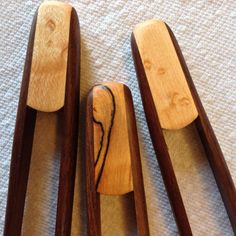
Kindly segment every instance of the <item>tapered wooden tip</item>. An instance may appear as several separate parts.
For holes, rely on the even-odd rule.
[[[167,26],[163,21],[149,20],[136,26],[133,32],[132,42],[133,46],[133,50],[138,50],[142,62],[142,66],[144,70],[145,76],[137,75],[140,78],[146,79],[157,111],[160,122],[162,128],[167,129],[178,129],[183,128],[194,121],[198,115],[196,107],[186,80],[185,75],[178,57],[173,43],[170,36]]]
[[[28,92],[27,105],[39,111],[50,112],[56,111],[64,106],[65,95],[65,91],[67,68],[68,49],[70,29],[70,25],[72,6],[65,3],[54,1],[43,2],[39,8],[38,11],[33,51],[31,66],[30,79]]]
[[[128,89],[124,84],[109,82],[110,83],[105,83],[94,86],[90,93],[90,99],[92,99],[92,103],[93,120],[89,121],[93,127],[93,142],[95,174],[95,182],[98,193],[113,195],[121,195],[133,191],[133,184],[131,166],[131,156],[132,154],[130,146],[130,139],[132,139],[132,135],[138,135],[129,133],[129,114],[128,112],[130,108],[126,101],[127,99],[131,99],[124,91]],[[131,121],[135,123],[135,120]]]

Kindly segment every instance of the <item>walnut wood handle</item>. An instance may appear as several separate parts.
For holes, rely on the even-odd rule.
[[[74,188],[76,165],[77,149],[78,137],[79,115],[80,91],[80,30],[78,17],[76,12],[74,8],[72,8],[70,22],[70,29],[68,51],[68,56],[66,76],[65,97],[64,107],[63,114],[63,134],[61,155],[60,170],[59,184],[58,197],[57,210],[56,227],[56,231],[55,235],[59,236],[70,235],[71,230],[72,214],[73,206]]]
[[[99,193],[114,195],[121,195],[133,191],[134,196],[138,235],[149,235],[149,231],[142,172],[137,132],[132,97],[128,87],[122,84],[110,82],[97,85],[93,87],[88,96],[87,102],[86,133],[86,173],[87,185],[86,183],[88,218],[88,235],[101,235],[100,210]]]
[[[21,235],[21,229],[22,225],[24,208],[27,185],[30,165],[33,140],[34,129],[36,117],[36,110],[35,110],[26,106],[27,100],[28,86],[29,82],[32,54],[35,31],[35,28],[37,16],[37,11],[32,24],[32,26],[30,34],[26,60],[23,77],[17,114],[15,130],[13,144],[11,162],[9,180],[8,194],[6,210],[5,221],[4,236],[14,235],[16,236]]]
[[[55,111],[63,107],[63,136],[61,154],[61,161],[56,222],[56,235],[70,235],[73,202],[75,171],[77,151],[78,121],[79,99],[80,46],[80,37],[78,17],[75,11],[70,5],[53,1],[43,3],[36,12],[32,26],[22,82],[21,92],[18,109],[13,145],[7,205],[4,235],[20,235],[22,226],[24,208],[31,156],[35,122],[37,110],[46,111]],[[67,26],[68,37],[62,42],[54,36],[61,32]],[[63,21],[58,16],[58,12],[60,16],[66,16],[68,25]],[[56,76],[52,76],[53,71],[58,69],[61,73]],[[53,94],[57,89],[61,91],[57,95]],[[50,51],[49,56],[45,47]],[[56,96],[57,102],[53,102]],[[50,87],[47,86],[49,80]],[[38,93],[37,89],[42,92]],[[44,38],[40,38],[43,34]],[[61,67],[57,68],[59,64]],[[49,64],[45,63],[46,60]],[[65,48],[60,46],[66,46]]]
[[[170,35],[181,63],[184,72],[198,111],[199,115],[195,122],[202,142],[204,146],[207,156],[209,162],[216,180],[219,189],[224,203],[229,216],[234,233],[236,234],[236,189],[226,163],[222,152],[209,120],[199,97],[190,74],[179,46],[177,41],[171,29],[167,26]]]
[[[91,236],[100,236],[101,234],[101,227],[100,206],[100,194],[97,192],[95,180],[95,176],[94,153],[94,144],[93,146],[94,141],[93,118],[93,94],[90,92],[88,95],[86,107],[86,194],[87,200],[86,198],[87,204],[87,219],[88,235]]]
[[[174,171],[170,157],[168,151],[167,145],[164,138],[158,112],[154,101],[153,94],[150,87],[151,86],[147,79],[146,73],[136,40],[135,36],[136,35],[132,34],[131,39],[131,44],[134,61],[135,66],[139,84],[143,104],[152,141],[158,162],[159,164],[163,179],[174,214],[179,231],[180,234],[188,236],[192,234],[186,211],[183,202]]]
[[[139,81],[139,85],[141,94],[146,117],[152,141],[156,154],[157,159],[159,164],[163,179],[168,195],[175,217],[179,231],[181,235],[192,235],[191,230],[180,192],[170,157],[168,151],[168,150],[162,131],[161,127],[155,107],[151,94],[150,89],[145,77],[145,73],[135,40],[132,34],[131,44],[132,42],[132,49],[136,70]]]
[[[162,128],[171,129],[178,129],[187,126],[190,121],[196,123],[202,142],[204,146],[212,169],[231,222],[234,232],[236,232],[236,196],[235,187],[226,164],[221,150],[209,121],[200,100],[175,37],[168,26],[164,22],[151,20],[137,26],[134,31],[131,41],[133,54],[144,107],[152,140],[160,166],[162,174],[174,213],[179,230],[181,235],[191,235],[191,231],[181,197],[166,144],[162,132]],[[171,115],[178,115],[178,111],[182,111],[179,116],[166,119],[166,114]],[[178,87],[179,84],[186,89]],[[147,58],[149,63],[147,64]]]

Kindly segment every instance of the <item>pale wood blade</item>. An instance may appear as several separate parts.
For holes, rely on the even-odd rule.
[[[131,166],[131,151],[129,141],[130,136],[128,128],[129,127],[126,109],[126,104],[124,92],[124,85],[122,84],[109,82],[94,86],[92,91],[93,97],[93,123],[94,151],[95,173],[95,180],[97,191],[104,194],[117,195],[124,194],[133,191],[133,186]]]
[[[190,124],[197,118],[198,114],[196,107],[189,88],[182,68],[174,46],[169,33],[167,26],[164,22],[155,20],[149,20],[136,26],[134,30],[134,36],[142,62],[145,72],[147,80],[158,115],[162,129],[180,129]]]
[[[37,110],[47,112],[57,111],[64,106],[66,78],[67,70],[68,46],[69,42],[70,22],[72,7],[71,5],[61,2],[49,1],[50,2],[45,2],[39,6],[36,26],[31,69],[29,87],[28,92],[27,105]]]

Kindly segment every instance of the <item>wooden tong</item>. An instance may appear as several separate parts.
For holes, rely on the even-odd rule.
[[[101,235],[100,212],[100,201],[99,194],[120,195],[134,191],[134,198],[137,224],[138,234],[147,236],[149,233],[148,221],[145,198],[138,139],[136,124],[131,92],[128,87],[123,84],[112,82],[95,85],[90,92],[87,99],[86,134],[86,182],[88,221],[88,235],[94,236]]]
[[[235,188],[221,150],[196,90],[177,42],[170,28],[162,21],[151,20],[135,26],[131,39],[132,50],[144,108],[153,144],[160,167],[164,181],[180,233],[182,235],[192,235],[191,229],[188,220],[174,172],[164,137],[161,129],[180,129],[188,125],[193,122],[195,123],[212,169],[223,200],[229,216],[233,229],[236,235],[236,193]]]
[[[79,92],[80,52],[80,37],[78,17],[74,8],[67,4],[53,1],[43,3],[36,12],[31,30],[20,96],[13,144],[8,195],[6,214],[4,236],[20,235],[21,233],[27,185],[30,165],[35,123],[37,111],[50,112],[54,112],[63,109],[63,132],[59,186],[56,225],[56,235],[70,235],[74,187],[75,170],[76,166],[78,128]]]

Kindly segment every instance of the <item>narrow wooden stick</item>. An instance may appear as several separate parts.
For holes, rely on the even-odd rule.
[[[236,234],[236,192],[234,184],[226,163],[222,152],[216,137],[209,121],[206,113],[197,92],[181,51],[177,41],[171,29],[167,26],[170,35],[174,45],[180,61],[193,97],[198,111],[199,116],[195,121],[198,131],[206,152],[208,160],[212,169],[214,175],[224,203],[229,216],[234,233]]]
[[[162,131],[159,120],[152,97],[151,93],[146,77],[145,72],[138,50],[135,40],[134,36],[132,34],[131,41],[132,49],[134,61],[138,78],[143,104],[152,141],[158,162],[159,164],[163,179],[168,195],[175,217],[178,228],[181,235],[192,235],[190,226],[187,215],[180,192],[170,157],[168,151],[168,150]]]
[[[138,135],[134,110],[132,95],[128,87],[124,85],[124,88],[125,100],[127,104],[126,109],[127,114],[130,114],[127,116],[128,128],[128,133],[133,134],[131,139],[129,139],[131,152],[132,153],[131,157],[132,169],[133,180],[134,190],[134,195],[135,207],[137,226],[138,231],[138,235],[142,236],[141,235],[145,236],[149,235],[149,230],[147,210],[145,198],[144,186],[142,170],[140,154],[139,147]]]
[[[61,154],[60,175],[59,183],[58,200],[57,208],[56,227],[56,235],[60,236],[70,235],[71,229],[72,215],[73,205],[74,187],[75,177],[76,163],[77,151],[78,135],[79,113],[79,102],[80,66],[80,33],[78,17],[74,8],[72,8],[71,14],[70,25],[70,30],[68,52],[68,54],[66,84],[65,101],[63,115],[63,137]]]
[[[132,36],[132,48],[144,106],[154,147],[158,158],[163,177],[176,218],[177,223],[181,234],[185,235],[189,235],[190,228],[181,198],[170,160],[167,147],[161,131],[162,128],[169,129],[177,129],[182,128],[193,122],[196,123],[202,142],[204,146],[217,183],[227,210],[234,232],[236,227],[236,194],[235,187],[226,164],[221,150],[209,121],[200,100],[177,42],[171,30],[164,22],[152,20],[141,24],[136,27]],[[172,181],[168,181],[168,175],[172,176]],[[181,204],[178,204],[177,198],[181,199]],[[180,215],[185,215],[183,221]],[[164,160],[161,159],[165,156]],[[174,188],[175,190],[171,193]]]
[[[37,16],[37,12],[36,12],[32,25],[29,41],[23,77],[16,121],[11,161],[10,173],[7,204],[6,209],[5,223],[4,234],[5,236],[14,235],[14,236],[21,235],[21,231],[23,218],[24,209],[26,192],[28,179],[31,156],[33,140],[34,129],[36,117],[36,110],[35,110],[26,106],[27,100],[28,89],[31,67],[31,62],[34,39],[35,32],[35,28]]]
[[[93,96],[92,92],[90,92],[87,99],[86,110],[86,180],[87,214],[87,225],[88,229],[87,231],[89,236],[100,236],[101,234],[101,227],[100,204],[100,198],[96,188],[95,177],[94,153],[94,131],[93,122]]]
[[[47,112],[56,111],[64,107],[63,118],[63,140],[62,144],[60,173],[56,225],[56,235],[70,235],[71,227],[75,175],[78,137],[79,89],[80,55],[80,35],[78,18],[74,9],[70,5],[54,1],[42,3],[36,13],[31,33],[23,80],[17,118],[13,148],[9,188],[8,202],[5,227],[5,235],[20,235],[21,231],[29,169],[30,164],[34,130],[36,115],[36,110]]]

